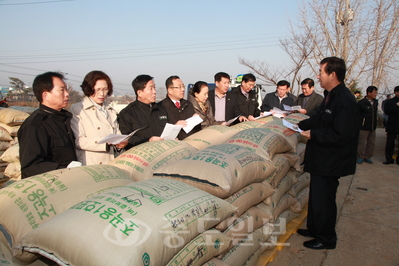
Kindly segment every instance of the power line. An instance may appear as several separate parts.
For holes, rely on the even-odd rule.
[[[4,6],[19,5],[25,5],[40,4],[55,3],[62,2],[75,1],[73,0],[59,0],[57,1],[49,1],[33,2],[17,3],[12,3],[0,4],[0,5]]]

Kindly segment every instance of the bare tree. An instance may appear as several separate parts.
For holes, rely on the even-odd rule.
[[[369,1],[361,0],[317,0],[310,0],[302,4],[296,25],[290,24],[291,37],[280,41],[282,48],[290,57],[291,65],[286,73],[293,81],[298,81],[301,76],[317,77],[319,63],[324,57],[335,56],[343,58],[347,65],[346,83],[349,88],[357,82],[366,86],[371,84],[381,88],[388,87],[393,78],[397,78],[399,54],[399,3],[395,0],[375,0]],[[273,71],[269,66],[266,70],[259,67],[264,65],[259,62],[248,62],[240,58],[240,63],[245,63],[257,74],[270,81],[275,76]]]

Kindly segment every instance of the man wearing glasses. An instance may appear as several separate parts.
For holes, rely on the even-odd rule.
[[[184,99],[183,99],[185,91],[185,86],[181,79],[175,75],[169,77],[165,82],[165,86],[167,90],[167,97],[159,103],[166,109],[168,116],[168,123],[177,125],[181,125],[183,127],[187,125],[186,119],[192,117],[195,113],[192,103]],[[200,124],[195,127],[188,134],[183,130],[180,131],[178,135],[178,139],[181,140],[192,134],[202,129]]]

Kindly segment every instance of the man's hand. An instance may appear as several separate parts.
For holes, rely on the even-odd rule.
[[[238,118],[240,122],[247,121],[249,120],[244,116],[241,116]]]
[[[306,130],[308,131],[304,131],[300,133],[301,135],[308,139],[311,139],[311,130]]]
[[[157,136],[153,136],[148,140],[150,141],[154,141],[165,140],[162,138]]]
[[[298,112],[302,114],[306,114],[307,112],[307,110],[305,109],[299,109]]]
[[[189,124],[184,120],[180,120],[176,122],[175,125],[179,125],[183,127],[183,128]]]
[[[249,115],[248,120],[251,121],[255,121],[257,120],[253,117],[255,116]]]
[[[125,148],[128,143],[127,139],[126,141],[123,141],[115,145],[116,148],[121,149]]]
[[[295,133],[297,132],[289,128],[286,128],[283,132],[283,134],[287,136],[291,136]]]

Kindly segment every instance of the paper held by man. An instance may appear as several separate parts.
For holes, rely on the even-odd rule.
[[[98,140],[97,144],[106,143],[112,144],[115,145],[126,140],[127,140],[138,131],[142,129],[144,129],[144,127],[137,129],[131,133],[127,135],[117,134],[110,134],[105,137],[99,141]]]

